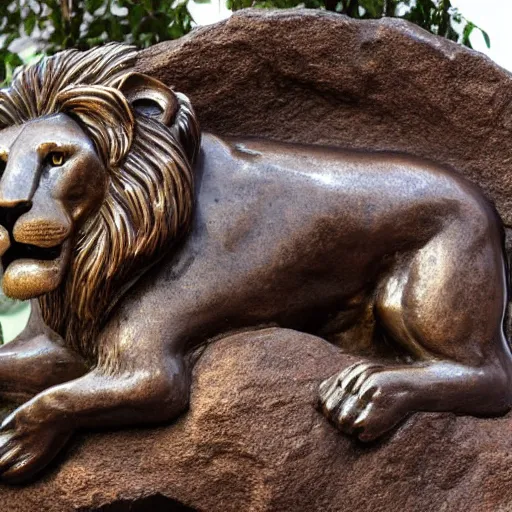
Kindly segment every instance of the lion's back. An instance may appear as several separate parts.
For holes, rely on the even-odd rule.
[[[223,213],[233,218],[235,211],[243,215],[245,211],[257,222],[288,222],[303,226],[311,219],[331,219],[335,222],[342,221],[348,231],[352,225],[364,237],[364,226],[370,226],[373,232],[408,218],[416,220],[427,210],[430,219],[446,217],[466,203],[480,202],[483,196],[479,189],[451,170],[424,159],[396,153],[352,151],[338,148],[292,144],[254,139],[228,139],[224,141],[207,134],[203,140],[203,155],[198,167],[199,174],[198,205],[210,209],[221,203],[229,205],[229,210]],[[210,196],[214,196],[212,205]]]

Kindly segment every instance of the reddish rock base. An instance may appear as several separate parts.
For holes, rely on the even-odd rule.
[[[317,386],[323,379],[353,362],[354,358],[318,338],[288,330],[267,329],[258,332],[234,335],[209,346],[197,364],[190,410],[171,426],[79,435],[58,463],[40,481],[25,487],[1,487],[0,492],[1,510],[10,512],[123,511],[177,511],[198,510],[211,512],[244,511],[438,511],[492,512],[512,510],[512,479],[511,418],[481,419],[444,414],[416,414],[389,438],[369,446],[354,441],[337,432],[316,409]]]

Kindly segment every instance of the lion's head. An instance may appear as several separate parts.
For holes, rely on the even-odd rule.
[[[111,44],[88,51],[65,51],[22,69],[16,74],[10,87],[0,91],[0,253],[4,270],[3,292],[17,300],[38,297],[45,321],[79,350],[89,352],[90,338],[123,288],[163,254],[189,225],[193,201],[193,180],[191,165],[199,146],[199,130],[188,99],[155,79],[133,72],[136,54],[133,48],[118,44]]]

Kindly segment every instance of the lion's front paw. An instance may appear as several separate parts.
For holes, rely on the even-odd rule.
[[[0,475],[3,480],[15,483],[26,480],[45,467],[58,453],[70,437],[72,431],[63,431],[53,424],[38,420],[32,415],[30,402],[17,409],[5,419],[0,428]]]
[[[392,428],[407,415],[408,392],[405,383],[401,377],[402,371],[397,371],[381,365],[369,363],[358,363],[353,365],[322,383],[319,391],[322,410],[326,417],[345,433],[357,435],[362,441],[370,441],[379,437]]]

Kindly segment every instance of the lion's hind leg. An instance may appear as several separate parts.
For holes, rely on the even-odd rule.
[[[491,415],[503,413],[508,409],[510,400],[510,372],[511,360],[502,326],[506,290],[504,267],[500,245],[491,233],[468,231],[455,222],[414,255],[408,265],[401,267],[385,280],[376,301],[376,314],[388,337],[401,345],[415,359],[415,363],[396,366],[365,362],[354,365],[323,383],[320,389],[320,400],[324,414],[344,432],[357,434],[361,440],[373,440],[389,430],[409,414],[418,411],[448,411],[479,415]]]

